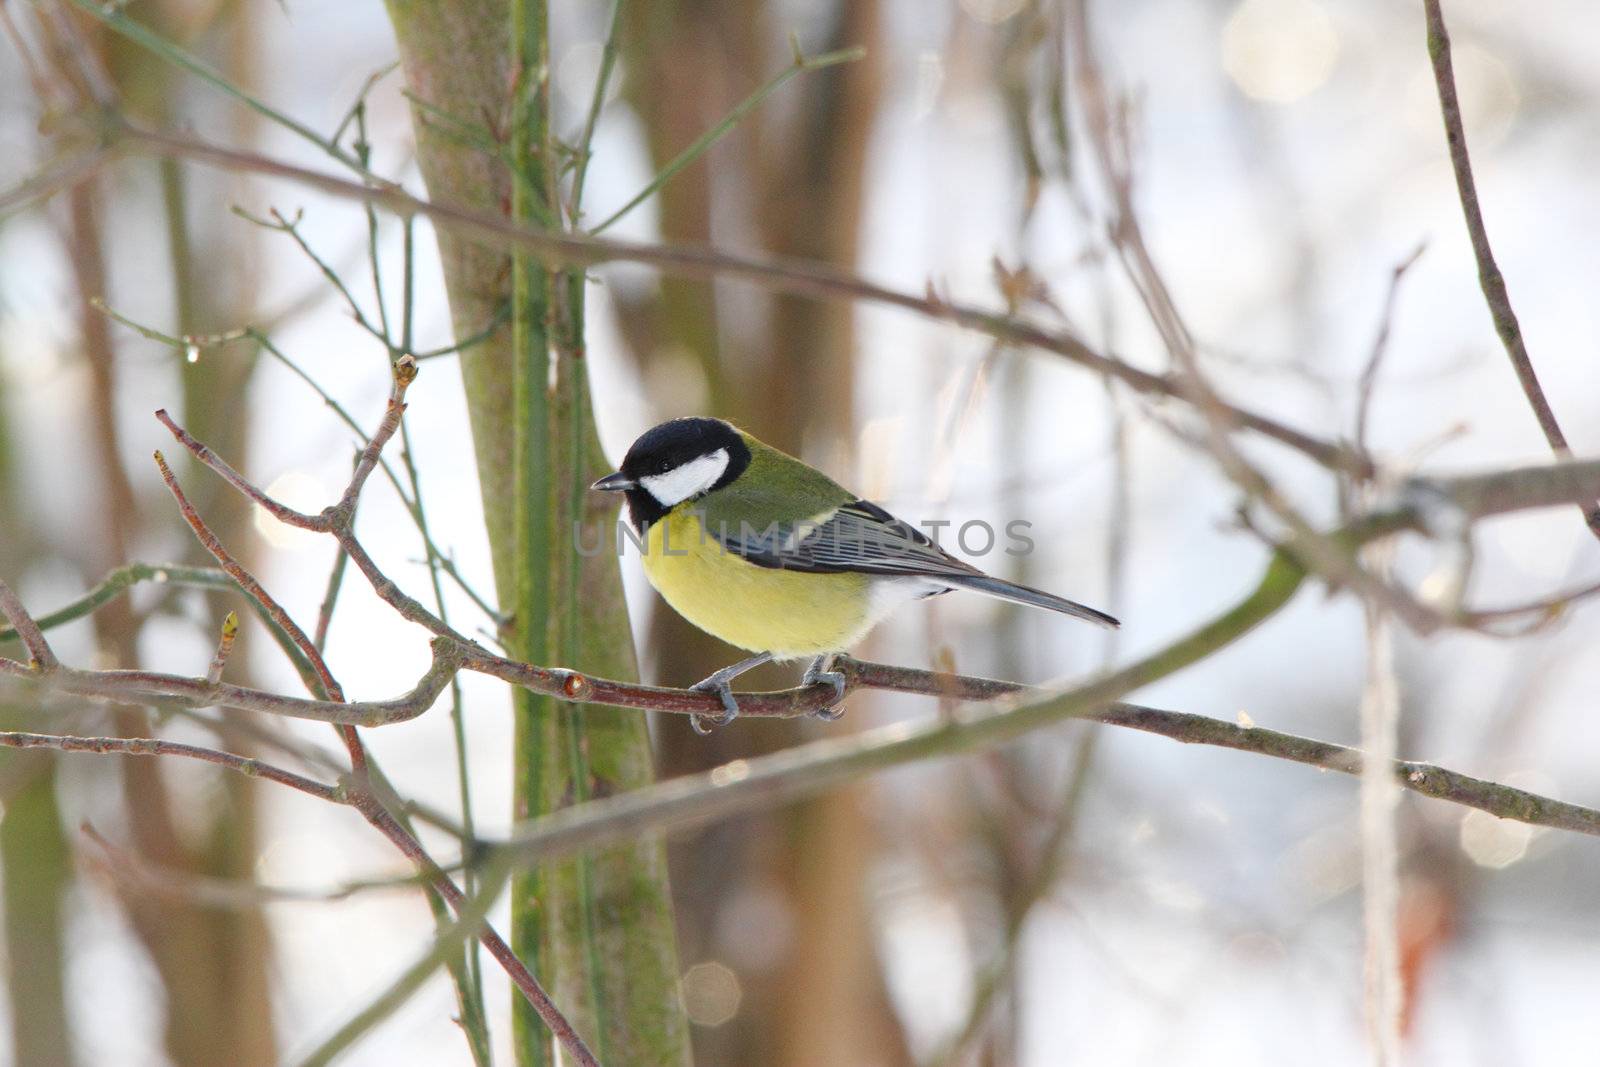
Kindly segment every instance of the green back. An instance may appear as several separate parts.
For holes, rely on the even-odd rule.
[[[723,526],[736,532],[745,522],[759,531],[774,522],[783,524],[800,522],[855,500],[856,496],[820,472],[795,458],[769,446],[740,431],[752,455],[749,467],[729,485],[690,505],[694,509],[702,511],[708,524],[715,529]]]

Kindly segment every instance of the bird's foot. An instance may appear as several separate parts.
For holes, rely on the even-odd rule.
[[[727,725],[734,721],[739,715],[739,708],[731,689],[731,682],[714,675],[688,688],[695,691],[714,693],[719,699],[724,709],[722,715],[713,715],[694,713],[690,715],[690,725],[696,733],[703,736],[709,734],[716,728]]]
[[[811,713],[812,717],[825,721],[835,721],[843,715],[842,701],[845,695],[847,680],[842,672],[831,669],[835,657],[831,655],[824,655],[816,658],[807,668],[802,678],[802,685],[807,686],[820,682],[831,684],[835,691],[834,699],[827,705]]]
[[[691,714],[690,723],[695,732],[702,735],[708,734],[715,728],[729,724],[739,716],[739,707],[731,689],[732,680],[747,671],[770,661],[772,653],[760,653],[721,669],[689,688],[694,691],[713,693],[718,697],[724,710],[721,715]]]

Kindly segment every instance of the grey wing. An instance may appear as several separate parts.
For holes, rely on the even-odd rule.
[[[926,583],[926,596],[959,588],[1068,615],[1114,629],[1120,623],[1110,615],[1066,598],[991,576],[949,555],[916,529],[872,503],[856,499],[814,522],[774,523],[759,530],[746,523],[738,530],[714,529],[712,535],[724,548],[762,567],[818,573],[859,573],[885,578],[919,579]]]
[[[712,536],[726,549],[760,566],[817,573],[851,572],[894,577],[969,577],[982,573],[944,552],[921,532],[869,501],[856,500],[813,522],[775,523],[759,530],[747,523],[739,529],[713,529]]]

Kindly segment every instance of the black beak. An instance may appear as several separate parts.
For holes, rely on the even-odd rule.
[[[637,483],[620,472],[605,476],[592,484],[591,489],[596,490],[610,492],[627,490],[636,487]]]

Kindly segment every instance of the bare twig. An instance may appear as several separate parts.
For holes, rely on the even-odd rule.
[[[301,219],[298,213],[294,219],[287,218],[276,207],[268,209],[272,218],[263,218],[236,206],[233,210],[235,214],[249,222],[268,230],[288,235],[317,268],[346,304],[356,324],[393,352],[394,347],[388,336],[368,318],[364,310],[345,284],[339,273],[313,249],[299,229]]]
[[[124,850],[106,838],[92,825],[86,822],[79,828],[104,854],[104,866],[112,877],[140,891],[176,900],[199,903],[209,908],[248,910],[269,903],[338,903],[362,894],[380,892],[411,891],[427,887],[426,876],[420,873],[356,879],[325,887],[273,885],[247,880],[206,875],[153,863]]]
[[[1419,632],[1429,633],[1448,623],[1443,614],[1422,604],[1406,591],[1374,577],[1353,556],[1321,538],[1311,523],[1235,444],[1235,431],[1240,427],[1235,410],[1225,402],[1204,373],[1192,334],[1146,243],[1134,204],[1132,158],[1124,110],[1114,108],[1094,51],[1087,0],[1077,0],[1070,8],[1073,24],[1072,44],[1081,106],[1103,185],[1112,203],[1108,235],[1126,276],[1144,305],[1178,372],[1172,377],[1182,396],[1202,418],[1202,448],[1251,501],[1259,501],[1287,527],[1287,542],[1297,555],[1333,585],[1350,587],[1370,601],[1383,603]],[[1356,477],[1369,478],[1377,472],[1370,470]]]
[[[97,176],[105,165],[113,158],[113,154],[104,148],[98,147],[71,155],[32,175],[16,186],[0,193],[0,220],[33,204],[75,187]]]
[[[180,157],[228,169],[252,171],[291,180],[342,198],[375,203],[403,217],[419,215],[460,234],[495,246],[527,249],[554,262],[580,266],[619,261],[640,262],[683,276],[737,278],[793,295],[882,303],[971,329],[1013,344],[1053,352],[1118,381],[1141,394],[1183,398],[1185,394],[1173,376],[1147,372],[1117,358],[1101,354],[1070,334],[1052,332],[1028,322],[930,295],[921,296],[886,288],[811,262],[782,258],[756,259],[705,248],[651,244],[590,237],[515,224],[499,215],[448,204],[437,204],[414,197],[397,188],[364,185],[253,153],[231,149],[184,135],[123,124],[110,135],[153,154]],[[1326,467],[1365,476],[1371,473],[1370,463],[1346,446],[1322,440],[1262,414],[1230,405],[1230,415],[1239,425],[1300,451]]]
[[[666,164],[643,189],[590,231],[595,236],[603,232],[647,199],[733,129],[768,97],[793,78],[801,74],[844,63],[860,60],[866,54],[863,48],[851,48],[810,57],[800,54],[797,45],[791,63],[784,69],[734,107],[723,119]],[[584,136],[593,136],[591,126]],[[580,158],[586,160],[588,146],[585,142],[585,156]]]
[[[101,4],[85,0],[67,0],[85,14],[102,22],[109,28],[174,66],[198,77],[270,120],[300,136],[346,166],[372,181],[381,181],[360,162],[335,143],[284,113],[273,108],[235,85],[207,63],[123,13],[120,4]]]
[[[305,514],[274,500],[172,420],[163,409],[155,415],[196,458],[219,474],[238,491],[288,525],[334,536],[343,552],[367,578],[375,593],[404,617],[457,644],[476,648],[475,644],[403,591],[383,573],[354,535],[355,503],[367,478],[379,462],[380,452],[397,430],[405,407],[404,394],[416,376],[418,364],[413,356],[403,356],[393,364],[393,387],[384,418],[359,454],[352,477],[340,500],[316,515]],[[169,478],[169,485],[177,493],[176,483]]]
[[[669,828],[683,828],[812,795],[894,766],[934,757],[966,753],[1015,735],[1007,729],[979,740],[972,731],[994,728],[998,716],[964,723],[894,724],[843,739],[831,739],[732,764],[564,810],[519,829],[505,845],[525,862],[547,862],[572,852]],[[1350,774],[1360,773],[1361,751],[1342,745],[1187,713],[1117,703],[1082,718],[1156,734],[1185,743],[1224,747]],[[1399,760],[1392,767],[1399,783],[1410,791],[1535,825],[1600,837],[1600,810],[1560,801],[1423,762]],[[1014,684],[996,681],[970,687],[964,678],[958,690],[1017,692]],[[924,678],[908,679],[920,693]]]
[[[1147,683],[1210,653],[1237,638],[1289,600],[1305,574],[1281,555],[1250,597],[1163,652],[1068,693],[1052,696],[1012,683],[845,660],[840,666],[852,687],[955,696],[964,700],[1016,699],[1020,695],[1043,695],[1043,701],[928,725],[895,724],[846,739],[832,739],[576,807],[545,818],[517,833],[504,847],[521,862],[541,860],[575,849],[671,825],[700,821],[812,793],[905,762],[992,747],[1048,723],[1075,716],[1164,735],[1180,741],[1228,747],[1350,773],[1359,770],[1361,753],[1343,746],[1190,714],[1114,703],[1117,694]],[[1534,824],[1600,835],[1600,812],[1429,765],[1402,761],[1393,765],[1402,785],[1414,791]],[[745,708],[774,697],[792,709],[815,709],[830,701],[831,687],[820,685],[783,693],[741,697]],[[572,672],[548,672],[565,679],[560,688],[566,699],[594,702],[597,685]],[[392,818],[363,790],[349,800],[387,833],[393,833]],[[486,930],[483,943],[505,964],[510,951]],[[681,701],[706,695],[666,692]],[[407,836],[407,855],[421,849]]]
[[[255,487],[224,460],[191,436],[174,421],[165,409],[155,411],[155,417],[202,463],[218,474],[236,490],[285,524],[308,530],[323,532],[328,526],[320,517],[308,515],[283,505]],[[170,489],[175,485],[161,453],[156,452],[156,460]]]
[[[341,787],[324,784],[256,759],[208,748],[153,738],[124,738],[60,735],[9,731],[0,733],[0,747],[17,748],[43,748],[66,752],[108,754],[132,756],[175,756],[205,761],[250,776],[278,783],[323,800],[342,804],[347,802]]]
[[[294,643],[304,651],[309,648],[314,652],[315,647],[281,605],[265,591],[256,578],[233,557],[206,525],[187,498],[159,450],[153,455],[163,480],[179,505],[180,511],[200,542],[247,596],[262,606],[277,626],[290,636]],[[324,699],[342,702],[342,691],[319,656],[307,656],[320,683],[320,694]]]
[[[348,561],[348,555],[341,548],[336,554],[335,560],[330,572],[323,599],[320,605],[313,640],[316,647],[320,650],[325,650],[329,630]]]
[[[59,665],[46,676],[0,657],[0,674],[37,681],[63,692],[100,699],[222,707],[350,725],[377,726],[406,721],[426,711],[460,669],[482,673],[559,700],[683,714],[717,714],[720,705],[714,695],[698,691],[653,687],[595,677],[569,669],[528,664],[491,653],[472,641],[444,634],[432,641],[432,664],[410,692],[390,700],[341,702],[291,697],[251,688],[150,671],[82,671]],[[1428,531],[1436,527],[1502,513],[1571,503],[1600,491],[1600,460],[1555,463],[1438,480],[1414,479],[1384,508],[1367,513],[1325,538],[1349,548],[1406,530]],[[832,689],[823,684],[773,693],[740,694],[741,714],[747,717],[797,717],[823,707]],[[883,687],[856,678],[856,687]]]
[[[321,1067],[332,1062],[374,1026],[386,1019],[440,967],[459,954],[462,942],[471,937],[474,929],[482,924],[504,884],[506,874],[502,871],[492,878],[486,878],[484,887],[460,907],[454,920],[441,925],[427,951],[392,982],[389,987],[309,1054],[297,1061],[298,1067]],[[592,1056],[587,1059],[579,1058],[579,1064],[594,1064]]]
[[[1442,13],[1441,0],[1423,0],[1427,32],[1427,45],[1444,125],[1449,155],[1484,298],[1498,334],[1528,402],[1552,451],[1561,456],[1570,454],[1568,443],[1535,371],[1502,274],[1493,255],[1472,170],[1454,76],[1450,40]],[[1600,538],[1600,507],[1586,500],[1582,508],[1585,524]]]
[[[200,541],[249,596],[271,614],[313,666],[317,678],[314,688],[324,700],[298,702],[301,706],[320,705],[317,711],[328,711],[351,758],[352,777],[347,802],[427,875],[430,886],[465,925],[477,926],[477,936],[574,1061],[587,1067],[599,1067],[594,1056],[524,963],[486,923],[466,923],[466,898],[448,875],[439,868],[413,834],[395,818],[376,789],[369,758],[355,728],[348,719],[334,718],[349,707],[319,648],[224,547],[188,501],[159,452],[156,461],[185,518]],[[360,490],[378,461],[378,454],[397,429],[404,409],[404,393],[416,376],[416,360],[406,355],[393,365],[393,387],[384,419],[358,458],[350,482],[338,502],[313,517],[278,504],[160,411],[157,416],[185,446],[244,495],[290,524],[331,534],[371,580],[376,591],[406,617],[447,631],[435,641],[436,657],[450,645],[458,658],[468,643],[395,588],[355,540],[351,526]],[[429,685],[415,693],[414,715],[427,708],[456,673],[446,662],[436,662]],[[221,689],[220,683],[184,679],[186,688]],[[0,673],[7,672],[8,661],[0,660]],[[91,672],[73,672],[92,681]]]
[[[520,861],[604,838],[816,791],[894,763],[989,747],[1051,722],[1077,716],[1164,733],[1170,736],[1347,769],[1360,757],[1337,746],[1192,716],[1112,703],[1123,694],[1192,663],[1244,634],[1290,599],[1306,576],[1302,567],[1280,552],[1251,596],[1159,654],[1054,697],[1007,683],[847,662],[843,666],[851,688],[879,688],[990,700],[1042,696],[1044,700],[925,727],[892,726],[851,740],[831,741],[715,772],[710,779],[671,783],[588,804],[541,821],[504,847]],[[57,665],[45,672],[0,658],[0,673],[67,692],[133,702],[162,698],[257,709],[345,723],[391,721],[423,711],[461,668],[479,671],[563,700],[692,713],[714,712],[711,694],[637,686],[509,660],[446,634],[433,641],[434,663],[414,692],[398,701],[365,705],[289,698],[210,681],[139,671],[79,671]],[[1600,485],[1600,462],[1568,463],[1411,485],[1388,510],[1370,513],[1332,536],[1332,543],[1359,544],[1409,528],[1430,529],[1446,514],[1459,520],[1594,495]],[[1422,765],[1397,764],[1410,787],[1515,818],[1594,833],[1600,832],[1600,813]],[[363,748],[348,725],[343,730],[357,772],[347,800],[429,876],[437,891],[459,912],[463,895],[391,814],[365,780]],[[555,1032],[564,1039],[578,1062],[593,1062],[569,1026],[504,942],[486,927],[479,936]],[[746,715],[795,715],[812,711],[830,701],[830,687],[818,686],[741,698]],[[229,556],[163,470],[197,536],[270,612],[272,601]],[[35,624],[7,589],[0,602],[23,638],[49,653]],[[290,622],[285,626],[310,658],[330,695],[340,693],[313,643]],[[310,521],[320,523],[356,499],[348,490],[337,505]],[[351,553],[377,583],[384,580],[369,558]],[[390,400],[395,419],[402,402]]]
[[[0,580],[0,610],[10,622],[12,628],[22,641],[31,659],[33,669],[49,673],[58,667],[58,661],[38,625],[28,612],[20,600],[7,584]]]
[[[1370,411],[1379,369],[1387,350],[1401,284],[1406,274],[1425,251],[1426,243],[1421,243],[1394,267],[1391,273],[1373,344],[1358,381],[1357,393],[1358,399],[1355,423],[1355,444],[1363,454],[1370,454],[1367,443]]]
[[[1515,632],[1518,636],[1547,626],[1561,616],[1565,610],[1578,601],[1588,599],[1600,594],[1600,582],[1591,582],[1582,586],[1527,602],[1491,609],[1481,609],[1463,613],[1473,628],[1484,628],[1489,624],[1532,615],[1533,619]]]
[[[134,563],[115,569],[85,594],[61,608],[37,618],[36,623],[41,630],[48,630],[75,620],[86,618],[99,608],[122,594],[139,582],[151,582],[219,590],[236,588],[228,574],[220,569],[170,564],[152,564]],[[0,641],[14,639],[17,635],[13,628],[0,625]]]

